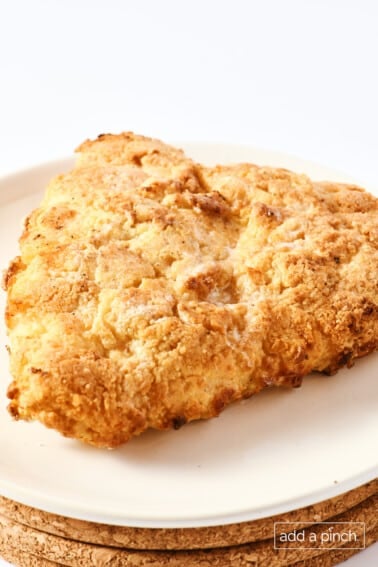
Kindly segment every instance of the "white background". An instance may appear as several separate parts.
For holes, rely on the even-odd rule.
[[[135,131],[167,140],[203,140],[245,143],[295,154],[345,171],[365,183],[378,186],[378,32],[378,3],[374,0],[238,0],[227,1],[119,0],[41,0],[0,2],[0,175],[32,164],[67,155],[83,140],[103,132]],[[378,544],[344,564],[349,567],[375,567],[378,562]]]

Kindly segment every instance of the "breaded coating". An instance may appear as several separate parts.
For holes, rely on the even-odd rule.
[[[97,446],[114,447],[150,428],[163,429],[178,428],[188,421],[215,417],[231,402],[248,397],[268,386],[299,386],[303,377],[313,371],[331,373],[378,348],[378,199],[356,186],[312,181],[307,177],[287,170],[246,164],[206,167],[192,161],[182,151],[155,140],[129,133],[118,135],[104,135],[80,145],[76,168],[50,182],[40,207],[29,215],[20,242],[20,255],[12,261],[3,281],[8,294],[6,318],[10,344],[10,362],[13,381],[8,388],[9,412],[16,418],[39,421],[63,434]]]

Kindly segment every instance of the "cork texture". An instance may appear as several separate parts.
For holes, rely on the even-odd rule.
[[[287,567],[291,565],[325,567],[336,565],[341,561],[358,550],[345,549],[334,549],[340,545],[336,544],[326,549],[274,549],[273,539],[258,541],[242,545],[211,549],[163,551],[125,549],[92,544],[65,538],[41,531],[4,516],[0,516],[0,553],[20,567],[24,565],[41,567],[45,565],[56,564],[71,567],[154,567],[162,566],[179,567]],[[332,521],[345,522],[364,522],[366,527],[366,546],[378,540],[378,492],[343,513],[332,517]],[[323,527],[315,524],[310,527],[312,532],[319,532]],[[36,564],[34,558],[38,559]]]
[[[58,563],[50,561],[44,559],[28,553],[23,551],[8,547],[0,543],[0,556],[1,558],[18,567],[53,567],[59,565]]]
[[[67,565],[66,563],[56,562],[50,561],[34,555],[22,550],[21,551],[14,548],[6,548],[0,544],[0,556],[18,567],[49,567]],[[290,567],[333,567],[355,554],[356,550],[341,549],[330,551],[306,560],[301,560],[291,564]],[[376,528],[374,533],[367,534],[366,547],[377,541],[378,535],[378,530]],[[155,563],[145,563],[146,566],[159,567],[163,567],[168,564],[155,558]],[[220,562],[216,563],[208,561],[201,566],[209,567],[213,565],[217,567],[222,567],[226,564]],[[257,562],[251,557],[248,565],[251,567],[258,567],[261,565],[257,556]],[[115,565],[117,564],[104,563],[99,565]],[[238,567],[242,564],[234,563],[234,567]],[[192,563],[193,566],[200,565],[200,563]],[[120,563],[120,565],[125,565],[125,563]],[[87,566],[91,567],[92,563]],[[79,564],[75,563],[73,566]]]
[[[192,549],[203,549],[239,545],[273,538],[274,522],[310,522],[315,523],[327,520],[350,509],[378,492],[378,479],[355,489],[328,500],[290,512],[258,520],[221,526],[203,528],[159,529],[134,528],[101,524],[69,518],[49,513],[0,497],[0,514],[16,522],[43,532],[78,541],[120,548],[157,550]]]

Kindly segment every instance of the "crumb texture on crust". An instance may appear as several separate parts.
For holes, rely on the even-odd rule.
[[[282,169],[245,164],[209,167],[193,162],[180,150],[149,138],[126,133],[119,135],[102,135],[81,145],[75,169],[51,181],[41,205],[28,216],[20,242],[20,256],[14,259],[3,279],[8,295],[6,318],[10,342],[12,382],[8,388],[9,410],[15,418],[37,419],[60,432],[98,446],[116,446],[150,427],[160,429],[177,428],[189,421],[218,415],[229,402],[248,397],[269,385],[299,386],[303,377],[312,371],[332,373],[378,347],[378,200],[358,186],[312,181],[307,177]]]

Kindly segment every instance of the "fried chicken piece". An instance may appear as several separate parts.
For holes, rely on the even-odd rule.
[[[331,373],[378,348],[378,200],[357,186],[318,182],[286,170],[247,164],[205,167],[186,157],[183,152],[156,140],[126,133],[119,135],[104,135],[80,145],[76,168],[50,182],[41,206],[28,217],[20,242],[21,254],[11,262],[4,281],[8,294],[6,317],[10,343],[11,383],[8,390],[10,413],[16,418],[39,421],[65,435],[97,446],[114,447],[149,428],[162,429],[177,428],[189,421],[217,416],[230,402],[248,397],[269,385],[299,386],[303,377],[313,371]]]

